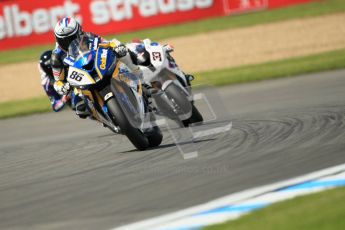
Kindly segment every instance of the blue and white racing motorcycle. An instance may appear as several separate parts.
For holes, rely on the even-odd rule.
[[[122,64],[117,58],[113,49],[114,43],[101,43],[97,45],[85,39],[80,40],[74,40],[69,47],[68,54],[64,61],[69,64],[67,81],[83,96],[89,111],[92,115],[92,118],[104,124],[116,132],[127,136],[133,145],[139,150],[144,150],[150,147],[159,146],[162,141],[162,134],[159,128],[155,123],[155,119],[153,114],[149,113],[148,107],[144,97],[140,80],[126,68],[122,68]]]

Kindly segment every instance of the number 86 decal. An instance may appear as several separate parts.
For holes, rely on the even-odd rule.
[[[79,82],[81,81],[84,75],[81,73],[79,73],[75,71],[73,71],[69,77],[71,79],[75,80]]]

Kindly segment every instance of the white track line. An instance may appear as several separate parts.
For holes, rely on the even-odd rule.
[[[334,174],[339,173],[345,170],[345,164],[340,165],[321,170],[301,176],[283,181],[247,190],[229,195],[209,202],[182,210],[172,213],[160,216],[150,219],[127,225],[118,228],[114,228],[111,230],[138,230],[153,229],[163,225],[167,226],[174,221],[179,221],[180,218],[186,217],[227,205],[234,205],[239,203],[250,199],[254,200],[257,196],[265,194],[280,189],[305,182],[314,180]],[[266,199],[275,200],[279,200],[281,199],[278,194],[276,197],[271,197]]]

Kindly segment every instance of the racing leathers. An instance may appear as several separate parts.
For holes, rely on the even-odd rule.
[[[38,65],[38,67],[40,74],[41,80],[41,84],[44,90],[50,101],[52,109],[56,112],[60,111],[64,106],[66,102],[67,97],[65,96],[63,96],[57,93],[53,86],[55,81],[53,76],[51,73],[47,72],[44,71],[40,65]]]
[[[53,51],[51,61],[52,69],[55,81],[54,86],[55,90],[61,95],[65,95],[72,89],[66,79],[68,71],[68,64],[63,62],[67,55],[67,51],[62,49],[57,44],[56,47]],[[140,78],[142,78],[142,74],[141,70],[133,61],[129,52],[130,52],[125,45],[124,45],[119,41],[113,38],[110,42],[119,60],[123,63],[135,74]],[[107,42],[106,40],[99,36],[92,33],[84,32],[81,39],[88,39],[90,44],[96,45],[103,42]],[[87,111],[85,103],[82,101],[76,105],[76,113],[82,118],[86,118],[90,113]]]
[[[55,90],[61,95],[66,95],[71,89],[71,88],[67,82],[66,79],[68,71],[68,64],[63,62],[67,55],[67,50],[63,50],[57,43],[56,46],[54,50],[53,51],[51,61],[52,70],[54,77],[55,81],[54,86]],[[102,41],[103,41],[103,38],[91,33],[84,33],[83,38],[84,39],[88,39],[93,40],[98,39]]]
[[[145,42],[150,44],[154,46],[159,45],[161,45],[159,43],[151,41],[150,39],[140,40],[135,39],[131,43],[127,43],[126,46],[131,52],[130,53],[135,64],[148,67],[151,68],[153,67],[151,63],[150,56],[149,52],[146,50],[145,46]],[[166,53],[168,59],[171,66],[169,67],[176,67],[177,65],[174,59],[170,54],[170,53],[174,51],[174,47],[168,44],[165,44],[164,47],[167,54]],[[184,87],[189,87],[191,86],[191,82],[194,78],[194,76],[190,74],[184,73],[186,80],[187,86],[182,80],[181,83]],[[144,82],[144,93],[148,95],[148,96],[151,95],[151,86],[148,84]]]

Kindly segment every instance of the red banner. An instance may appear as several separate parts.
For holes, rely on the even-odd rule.
[[[268,8],[268,1],[270,0],[225,0],[224,2],[224,6],[225,14],[233,14],[244,13],[244,12],[260,10]]]
[[[54,40],[53,29],[56,23],[60,18],[67,17],[75,17],[82,24],[84,31],[91,31],[100,35],[120,33],[170,24],[180,23],[205,18],[262,9],[278,7],[296,3],[311,1],[313,0],[52,0],[48,1],[34,0],[12,0],[12,1],[0,1],[0,51],[5,50],[46,43],[52,43]]]

